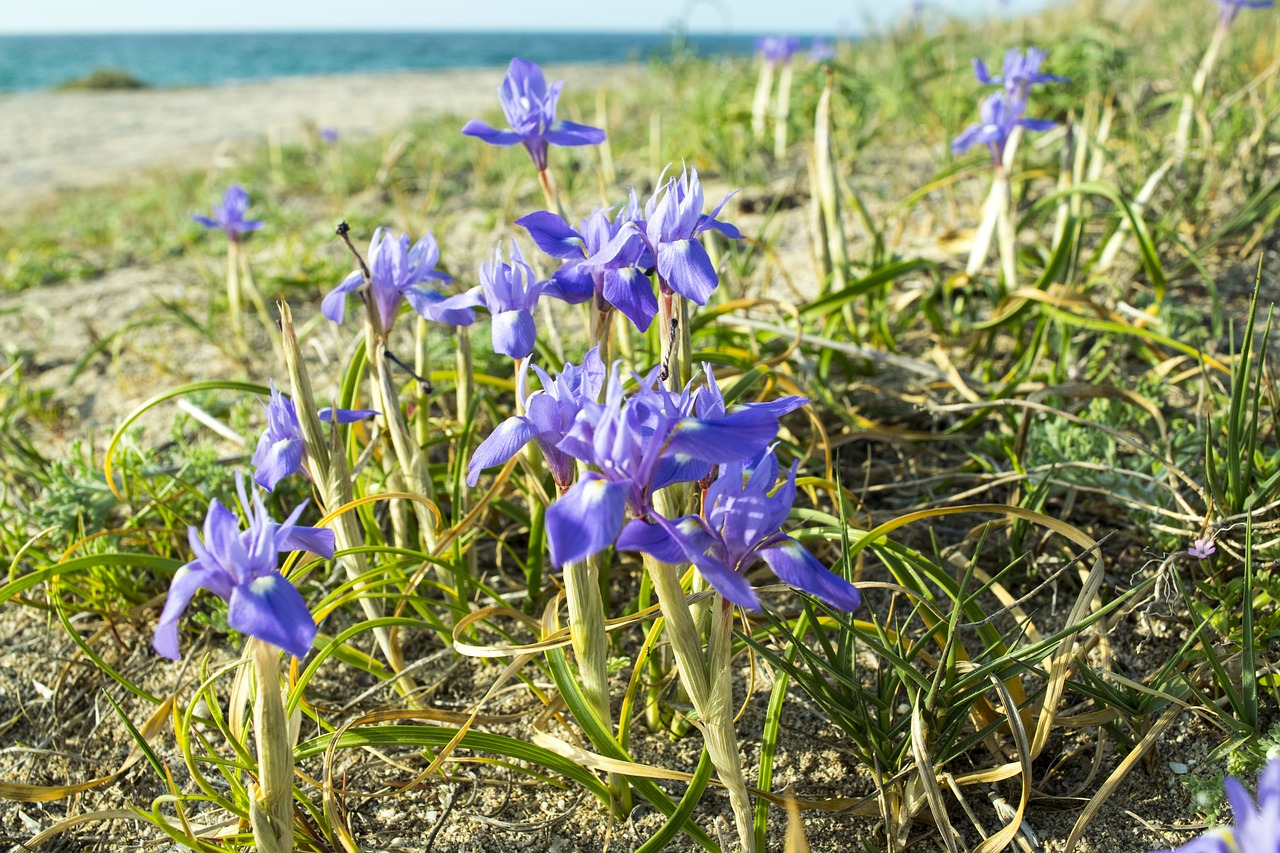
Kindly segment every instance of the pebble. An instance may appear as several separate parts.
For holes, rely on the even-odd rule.
[[[1175,774],[1184,775],[1189,772],[1189,766],[1184,763],[1171,761],[1169,763],[1169,767]]]

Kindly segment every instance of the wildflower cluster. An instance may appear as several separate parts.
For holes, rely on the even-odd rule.
[[[709,214],[702,212],[705,197],[695,169],[661,183],[640,214],[633,190],[630,200],[610,219],[606,212],[598,210],[582,223],[582,232],[575,231],[558,215],[543,211],[516,220],[548,255],[567,260],[552,281],[573,300],[582,301],[594,293],[598,310],[619,309],[642,331],[647,329],[658,308],[648,277],[651,270],[657,273],[660,293],[681,295],[698,305],[704,305],[718,284],[718,275],[698,237],[712,229],[734,240],[742,236],[736,227],[716,219],[732,194],[726,195]]]
[[[921,508],[866,524],[837,477],[799,476],[798,440],[782,426],[864,358],[837,338],[845,327],[874,347],[902,328],[894,309],[929,317],[939,337],[961,328],[982,332],[974,375],[995,377],[1000,359],[1019,358],[1011,384],[971,379],[939,360],[964,395],[1023,394],[1039,375],[1040,350],[1073,363],[1071,328],[1090,328],[1095,307],[1112,327],[1132,314],[1107,309],[1087,244],[1106,228],[1111,246],[1127,228],[1147,242],[1161,205],[1108,190],[1096,173],[1124,160],[1104,145],[1116,101],[1093,99],[1051,198],[1030,202],[1045,177],[1012,169],[1022,134],[1055,126],[1033,115],[1032,91],[1067,79],[1047,72],[1042,49],[1008,50],[997,75],[975,58],[976,81],[993,89],[950,150],[985,146],[996,168],[966,273],[952,276],[954,261],[898,256],[901,244],[874,234],[865,263],[852,256],[841,211],[838,98],[858,90],[829,66],[813,113],[812,202],[817,299],[787,309],[797,328],[789,346],[778,326],[753,318],[716,330],[721,313],[778,308],[768,300],[720,300],[722,254],[759,273],[771,236],[743,250],[728,194],[709,193],[692,165],[663,169],[643,192],[611,185],[612,157],[600,156],[605,207],[562,205],[550,173],[557,147],[602,144],[606,131],[558,118],[563,82],[549,83],[536,63],[512,58],[499,92],[505,127],[470,120],[460,133],[492,145],[525,147],[547,201],[503,216],[501,237],[466,264],[445,263],[434,235],[369,223],[358,250],[339,225],[354,268],[329,282],[319,306],[326,338],[345,338],[354,295],[357,339],[345,342],[340,396],[324,409],[312,391],[297,327],[283,300],[276,325],[249,272],[249,194],[237,184],[199,222],[227,237],[229,302],[237,333],[242,289],[283,352],[289,383],[262,389],[265,426],[237,474],[235,498],[219,494],[192,528],[152,640],[156,653],[174,661],[191,646],[180,620],[203,588],[226,602],[227,624],[245,635],[250,689],[218,693],[215,675],[198,688],[232,747],[216,746],[237,824],[233,841],[273,853],[338,839],[293,761],[360,745],[360,730],[397,718],[381,737],[425,749],[441,768],[453,749],[492,751],[587,785],[616,816],[630,813],[634,794],[675,815],[668,793],[633,771],[628,729],[636,718],[679,735],[694,725],[737,824],[737,849],[753,853],[765,837],[736,738],[735,651],[747,643],[780,674],[774,702],[801,688],[839,725],[881,783],[886,836],[904,841],[920,784],[957,767],[951,741],[975,732],[995,743],[1026,730],[1013,749],[1038,759],[1078,685],[1071,673],[1079,637],[1135,610],[1140,584],[1110,594],[1102,553],[1092,552],[1068,616],[1043,643],[1028,615],[1008,609],[1004,576],[976,575],[992,558],[972,536],[973,555],[952,565],[889,537],[898,526],[957,512],[1005,512],[1022,524],[1036,520],[1084,547],[1090,536],[1037,510],[991,504]],[[452,644],[454,653],[515,658],[503,680],[539,654],[554,726],[537,745],[472,730],[475,714],[445,739],[418,738],[399,710],[343,722],[304,695],[311,675],[355,663],[429,718],[417,664],[424,643]],[[1243,604],[1245,637],[1258,597],[1250,564],[1237,591],[1226,584],[1241,545],[1223,540],[1229,510],[1274,506],[1274,482],[1250,496],[1251,473],[1197,496],[1231,496],[1203,512],[1172,477],[1196,466],[1171,439],[1147,480],[1170,490],[1180,524],[1200,524],[1159,572],[1189,571]],[[1195,615],[1223,641],[1196,646],[1204,678],[1236,677],[1240,684],[1203,692],[1188,669],[1177,709],[1209,697],[1244,737],[1259,729],[1260,645],[1236,642],[1233,625]],[[1253,799],[1235,779],[1225,783],[1235,822],[1194,840],[1178,853],[1275,853],[1280,816],[1280,760],[1267,766]],[[792,73],[807,73],[796,38],[761,39],[761,77],[752,121],[758,137],[776,81],[774,161],[748,150],[747,166],[783,161]],[[476,375],[469,330],[479,317],[498,358],[515,379]],[[988,346],[985,332],[1036,313],[1035,349]],[[304,589],[280,560],[300,550],[334,562],[321,581]],[[874,583],[883,613],[845,619],[862,602],[853,567],[893,579]],[[1052,202],[1058,205],[1053,248],[1018,247],[1019,230],[1045,229]],[[347,148],[334,128],[315,129],[337,178]],[[1028,802],[1029,784],[989,847],[1009,844]],[[1273,0],[1222,0],[1218,40],[1241,9],[1269,6]],[[1134,345],[1191,353],[1193,345],[1149,332]],[[999,241],[1000,279],[977,281],[993,239]],[[1010,442],[1018,466],[1038,452],[1034,433]],[[242,708],[213,709],[223,695],[254,706],[250,746]],[[1144,241],[1144,282],[1160,282],[1158,252]],[[750,619],[781,588],[791,597],[785,611]],[[576,742],[569,766],[550,743],[564,731]],[[316,715],[305,742],[285,708]],[[764,748],[755,786],[777,789]],[[317,617],[333,612],[343,628],[319,639]],[[533,174],[508,184],[508,199],[526,199]],[[825,490],[833,512],[794,505]],[[1211,435],[1205,465],[1232,458]],[[827,541],[845,543],[835,569],[826,564]],[[832,46],[815,40],[810,59],[830,61]],[[312,615],[307,591],[323,584],[326,596]],[[310,659],[282,677],[281,655]],[[831,449],[823,420],[806,437]],[[213,751],[201,738],[185,738],[184,752]],[[902,298],[887,299],[892,281],[908,284]],[[939,287],[905,282],[913,269]],[[719,354],[703,355],[710,340],[729,342]],[[564,319],[587,322],[579,340]],[[680,806],[685,832],[702,834]],[[324,521],[302,524],[311,505]],[[412,358],[395,356],[412,339]]]
[[[615,363],[607,385],[598,353],[593,349],[580,367],[570,364],[553,377],[539,370],[543,388],[523,400],[527,414],[514,416],[499,426],[474,452],[468,471],[468,484],[476,484],[481,470],[505,463],[530,441],[536,442],[546,457],[562,495],[546,510],[547,537],[554,565],[590,558],[610,547],[647,553],[669,563],[693,562],[720,593],[737,605],[757,610],[760,602],[745,580],[745,571],[762,558],[780,578],[837,606],[854,610],[860,601],[855,587],[822,566],[797,542],[779,533],[794,501],[794,466],[777,492],[778,459],[768,445],[775,439],[779,418],[808,403],[803,397],[786,397],[770,402],[726,407],[710,365],[702,365],[707,383],[675,393],[660,386],[657,369],[635,378],[639,387],[627,394]],[[673,484],[706,481],[705,515],[666,519],[655,509],[654,493]],[[590,467],[579,477],[575,461]]]

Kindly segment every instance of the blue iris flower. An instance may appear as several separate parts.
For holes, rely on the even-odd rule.
[[[193,525],[188,532],[194,559],[179,569],[171,583],[168,595],[152,644],[160,655],[175,660],[179,659],[178,621],[198,589],[206,589],[228,602],[227,625],[240,632],[271,643],[300,658],[306,655],[318,629],[302,595],[278,570],[278,553],[297,550],[311,551],[329,559],[334,555],[335,538],[332,530],[300,526],[296,522],[306,504],[299,505],[282,524],[270,517],[259,493],[248,499],[242,478],[237,483],[240,504],[249,522],[243,531],[236,515],[216,499],[211,502],[201,536]]]
[[[824,568],[801,543],[780,531],[794,503],[796,467],[794,462],[784,483],[775,489],[780,465],[772,450],[749,464],[738,461],[722,465],[719,476],[705,492],[704,515],[667,520],[655,515],[630,521],[617,539],[617,549],[646,552],[667,563],[691,562],[724,598],[747,609],[759,610],[760,602],[745,576],[748,569],[762,559],[778,578],[837,607],[852,611],[860,605],[860,594],[850,582]]]
[[[193,220],[209,229],[222,229],[230,241],[238,242],[241,234],[258,230],[263,226],[262,220],[248,220],[244,219],[249,203],[248,193],[239,184],[233,184],[225,191],[222,202],[212,208],[212,218],[197,214],[192,216]]]
[[[272,381],[269,401],[264,405],[267,419],[267,428],[261,435],[251,462],[255,470],[253,480],[268,491],[273,491],[278,482],[293,474],[304,470],[304,444],[294,403],[277,389]],[[377,411],[327,408],[319,411],[320,420],[347,424],[378,415]]]
[[[463,128],[461,133],[476,137],[492,145],[507,146],[523,143],[539,172],[546,170],[548,145],[575,146],[598,144],[605,140],[605,132],[601,129],[556,119],[557,104],[564,81],[548,85],[541,69],[535,62],[513,57],[499,92],[501,105],[510,126],[507,130],[498,130],[481,121],[472,119]]]

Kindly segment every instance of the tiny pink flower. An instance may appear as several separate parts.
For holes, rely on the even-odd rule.
[[[1206,559],[1211,555],[1216,552],[1216,547],[1211,539],[1196,539],[1188,549],[1187,553],[1194,558],[1202,560]]]

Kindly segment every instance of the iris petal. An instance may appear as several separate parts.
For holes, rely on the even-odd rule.
[[[525,358],[532,354],[536,338],[536,329],[533,317],[530,311],[521,309],[501,312],[492,316],[492,342],[495,351],[516,359]]]
[[[861,603],[859,591],[848,581],[831,572],[814,558],[799,542],[789,537],[783,537],[780,544],[761,549],[758,553],[780,579],[792,586],[810,593],[836,607],[851,611],[857,609]]]
[[[523,141],[521,135],[510,130],[498,130],[483,122],[473,119],[468,122],[461,131],[464,135],[468,135],[478,138],[487,143],[498,146],[510,146]]]
[[[629,482],[608,482],[597,474],[588,474],[548,507],[545,518],[547,538],[553,564],[558,567],[569,561],[584,559],[603,550],[613,543],[623,526]]]
[[[690,239],[664,243],[658,249],[658,272],[672,289],[699,305],[705,305],[718,283],[718,277],[705,248],[696,240]]]
[[[766,410],[744,408],[729,413],[723,418],[712,420],[689,418],[681,420],[675,429],[668,447],[669,452],[684,454],[706,462],[725,464],[753,457],[762,451],[777,434],[778,426],[777,417]]]
[[[344,318],[346,295],[360,286],[363,282],[363,274],[359,272],[352,272],[337,287],[324,297],[321,306],[321,312],[329,320],[336,323],[342,323]]]
[[[622,269],[605,271],[603,279],[603,295],[606,300],[625,315],[641,333],[647,331],[658,311],[658,302],[650,278],[634,266]]]
[[[447,298],[434,291],[419,287],[410,287],[401,292],[415,312],[427,319],[449,325],[468,326],[474,322],[474,311],[465,305],[466,300],[460,298],[463,294]]]
[[[526,418],[517,416],[508,419],[498,426],[473,452],[466,479],[468,485],[473,487],[477,484],[481,470],[503,464],[511,458],[533,438],[536,432],[532,423]]]
[[[563,259],[580,259],[584,257],[585,244],[582,235],[570,227],[559,215],[546,211],[538,211],[515,220],[515,224],[524,227],[539,248],[552,257]]]
[[[268,435],[264,434],[253,460],[255,469],[253,480],[268,491],[272,491],[281,480],[301,470],[305,444],[299,439],[279,441],[268,444],[263,454],[263,442],[269,441]]]
[[[306,655],[317,632],[317,627],[304,599],[294,586],[277,572],[257,578],[248,583],[236,586],[231,594],[228,611],[228,624],[237,631],[271,643],[300,659]]]
[[[197,561],[181,567],[172,579],[164,607],[153,638],[153,648],[161,655],[172,660],[178,660],[180,656],[177,622],[197,591],[202,588],[208,589],[223,598],[230,597],[234,583],[233,579],[220,569],[206,567]]]

